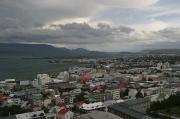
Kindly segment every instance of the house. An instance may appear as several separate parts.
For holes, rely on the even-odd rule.
[[[19,114],[16,115],[16,119],[34,119],[34,118],[38,119],[45,118],[46,117],[44,111],[34,111],[36,112],[31,112]]]
[[[108,100],[112,100],[112,96],[110,92],[106,92],[102,93],[93,93],[92,96],[95,100],[97,102],[103,102]]]
[[[59,108],[57,115],[57,119],[73,119],[74,115],[73,112],[69,111],[66,107],[64,103],[59,103],[60,110]]]
[[[120,98],[120,89],[119,88],[117,89],[112,89],[104,91],[106,92],[110,92],[112,96],[113,100],[119,100]]]

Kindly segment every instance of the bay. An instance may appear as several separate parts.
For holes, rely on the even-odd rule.
[[[61,61],[57,63],[49,63],[49,59],[43,58],[31,58],[13,57],[9,57],[7,58],[0,58],[0,80],[8,79],[25,80],[34,80],[32,79],[36,78],[37,74],[42,73],[47,73],[51,75],[52,76],[56,76],[59,72],[63,71],[68,70],[69,67],[77,65],[76,63],[70,62],[61,62]]]

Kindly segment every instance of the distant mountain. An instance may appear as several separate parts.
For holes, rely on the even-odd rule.
[[[68,49],[64,48],[56,48],[49,45],[39,44],[0,44],[0,55],[7,56],[7,55],[10,56],[8,55],[15,56],[41,56],[62,55],[66,55],[70,53],[70,51]]]
[[[30,57],[28,56],[37,57],[76,57],[83,56],[90,57],[94,56],[98,57],[109,56],[131,56],[147,54],[173,54],[180,55],[180,49],[166,49],[148,50],[144,50],[140,52],[107,52],[91,51],[81,48],[74,49],[60,48],[54,47],[50,45],[42,44],[15,44],[17,43],[12,44],[4,43],[0,43],[0,57],[9,56],[25,56]]]
[[[104,52],[90,51],[87,50],[82,48],[74,49],[73,50],[65,48],[59,48],[48,45],[42,44],[12,44],[0,43],[0,56],[26,56],[43,57],[52,56],[63,57],[67,57],[84,56],[105,56],[108,54]]]
[[[141,53],[144,54],[160,54],[173,55],[180,55],[180,49],[157,49],[153,50],[142,50]]]
[[[73,53],[81,55],[87,55],[93,51],[90,51],[82,48],[78,48],[70,51],[74,52]]]

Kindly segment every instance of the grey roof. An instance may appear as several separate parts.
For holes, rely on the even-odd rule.
[[[105,101],[104,104],[106,106],[112,105],[113,104],[117,102],[114,100],[107,100],[109,101]]]
[[[150,100],[147,96],[146,98],[142,98],[131,100],[121,103],[120,104],[120,105],[133,106],[131,105],[141,104],[146,102],[150,102]]]
[[[128,108],[124,106],[117,104],[115,104],[108,107],[109,108],[115,110],[119,112],[121,112],[130,116],[131,117],[133,117],[137,119],[142,119],[148,115],[146,115],[144,114],[136,111]]]
[[[113,114],[108,112],[98,111],[93,111],[90,113],[79,116],[82,117],[79,119],[124,119]]]

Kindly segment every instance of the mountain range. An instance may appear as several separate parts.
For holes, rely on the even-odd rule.
[[[0,56],[24,56],[41,57],[51,56],[66,57],[84,56],[106,56],[109,54],[105,52],[91,51],[81,48],[74,49],[62,48],[52,47],[54,46],[43,44],[16,44],[0,43]]]
[[[0,56],[25,56],[42,57],[52,56],[63,57],[69,57],[86,56],[110,56],[127,55],[133,55],[150,54],[171,54],[180,55],[180,49],[163,49],[147,50],[143,50],[139,52],[107,52],[91,51],[81,48],[74,49],[62,48],[52,47],[54,46],[43,44],[19,44],[15,43],[11,44],[7,43],[0,43]]]

